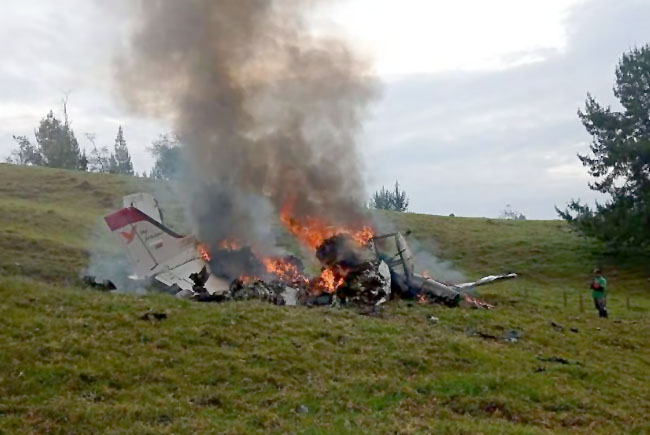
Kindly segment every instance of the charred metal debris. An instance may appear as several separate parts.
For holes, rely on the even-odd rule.
[[[452,307],[460,305],[488,309],[493,307],[469,295],[475,287],[517,277],[515,273],[487,276],[477,281],[458,284],[445,283],[416,272],[414,257],[404,235],[398,232],[370,237],[362,243],[349,234],[340,233],[327,238],[317,247],[315,254],[322,268],[321,277],[312,278],[305,274],[301,260],[292,256],[272,259],[286,273],[258,273],[263,260],[256,257],[252,249],[246,246],[238,246],[225,257],[221,255],[217,261],[234,262],[239,268],[255,274],[251,277],[242,276],[231,281],[212,272],[220,267],[195,237],[178,235],[164,225],[157,201],[151,195],[140,193],[124,197],[124,208],[113,213],[105,218],[107,225],[122,244],[131,260],[134,273],[129,279],[142,287],[154,286],[178,297],[203,302],[219,302],[257,299],[279,305],[293,306],[340,305],[361,307],[364,312],[374,312],[384,303],[395,298],[416,300],[421,303],[437,303]],[[88,286],[106,291],[116,289],[111,281],[85,276],[84,280]]]

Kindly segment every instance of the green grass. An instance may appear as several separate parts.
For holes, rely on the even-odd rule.
[[[436,240],[435,251],[473,279],[494,271],[516,270],[521,279],[481,289],[481,297],[498,305],[494,311],[456,309],[399,302],[389,303],[380,317],[363,317],[350,310],[277,307],[252,301],[217,305],[193,303],[155,294],[143,296],[108,294],[81,288],[76,281],[85,264],[98,219],[118,204],[124,193],[158,188],[146,180],[0,165],[0,433],[80,433],[99,432],[122,433],[262,432],[297,433],[540,433],[555,432],[646,433],[650,431],[650,350],[648,344],[650,290],[642,260],[601,257],[598,244],[576,236],[562,222],[520,222],[383,213],[381,217],[401,229],[410,229],[420,241]],[[605,267],[611,282],[610,321],[598,320],[585,287],[595,263]],[[167,313],[166,321],[146,321],[139,318],[148,311]],[[523,333],[514,344],[500,339],[513,329]],[[551,357],[565,358],[571,364],[543,361]],[[579,294],[583,294],[584,312],[579,309]],[[550,325],[551,320],[565,327],[561,330]],[[499,339],[480,338],[479,332]]]

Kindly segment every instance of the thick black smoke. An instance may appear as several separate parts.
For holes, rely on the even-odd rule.
[[[198,236],[215,251],[222,240],[235,238],[258,247],[266,246],[273,219],[287,202],[293,202],[295,217],[318,216],[334,224],[360,224],[364,192],[355,142],[367,107],[375,92],[375,83],[369,73],[369,65],[358,57],[343,40],[315,35],[306,22],[307,15],[320,2],[308,0],[148,0],[138,3],[129,51],[119,58],[117,80],[122,94],[137,113],[170,118],[187,151],[191,168],[188,185],[192,215],[198,227]]]

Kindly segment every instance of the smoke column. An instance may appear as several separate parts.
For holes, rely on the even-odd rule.
[[[257,246],[265,245],[273,217],[289,202],[296,217],[317,216],[333,224],[358,224],[365,195],[355,142],[368,105],[375,95],[376,87],[367,62],[357,56],[345,42],[336,38],[316,36],[307,25],[307,15],[322,1],[310,0],[147,0],[134,5],[135,20],[128,50],[119,57],[116,76],[119,89],[132,110],[139,114],[170,119],[184,146],[190,165],[188,184],[192,216],[198,228],[199,237],[215,249],[222,240],[234,237]]]

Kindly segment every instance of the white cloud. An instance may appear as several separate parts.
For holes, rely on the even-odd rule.
[[[348,34],[350,39],[375,57],[377,70],[381,75],[425,73],[453,70],[500,69],[540,60],[546,57],[546,53],[565,50],[567,38],[564,20],[571,7],[577,5],[581,0],[454,0],[355,0],[343,3],[334,9],[332,26]],[[323,19],[319,25],[327,26]]]
[[[497,216],[506,204],[511,204],[530,218],[556,218],[554,206],[561,207],[574,197],[589,201],[603,198],[588,188],[588,174],[576,157],[577,153],[587,153],[590,139],[576,115],[577,109],[583,105],[587,92],[592,92],[602,103],[617,106],[611,90],[614,79],[614,68],[621,54],[632,46],[650,42],[647,33],[647,23],[650,18],[650,3],[638,0],[593,0],[588,3],[578,4],[568,17],[565,26],[569,31],[565,47],[547,55],[544,61],[501,70],[446,71],[406,76],[386,81],[384,99],[378,106],[373,120],[368,126],[364,149],[368,162],[367,175],[370,191],[398,179],[410,195],[412,208],[419,212],[476,216]]]

